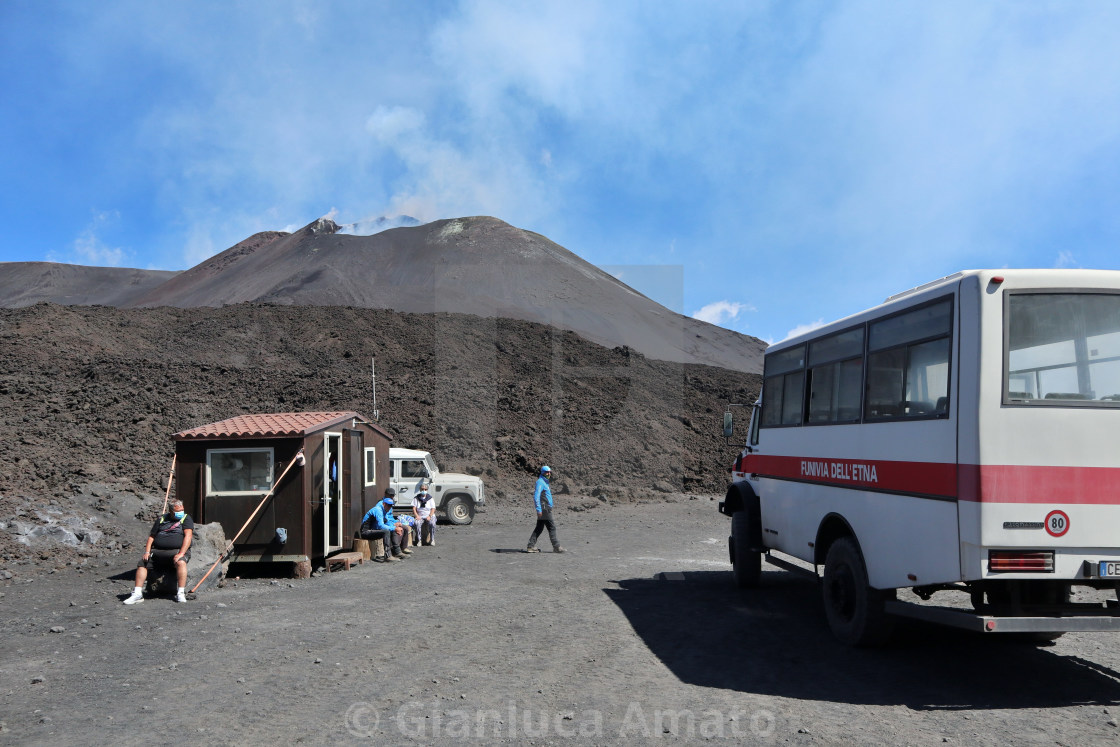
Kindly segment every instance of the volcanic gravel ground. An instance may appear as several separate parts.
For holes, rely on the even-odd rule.
[[[395,446],[429,449],[443,469],[482,476],[491,506],[525,505],[536,469],[545,462],[555,469],[554,491],[576,510],[629,503],[638,497],[722,491],[736,449],[721,438],[721,416],[727,402],[753,403],[760,384],[759,376],[710,367],[650,361],[626,348],[607,349],[574,335],[534,323],[452,314],[408,314],[369,309],[241,304],[219,308],[127,310],[42,304],[19,309],[0,309],[0,575],[22,576],[132,554],[162,503],[172,456],[174,432],[245,413],[353,410],[372,418],[370,358],[376,356],[378,409]]]
[[[7,744],[479,744],[1100,745],[1117,743],[1120,706],[1120,655],[1114,634],[1069,634],[1042,649],[990,636],[901,622],[894,641],[881,650],[844,649],[829,634],[814,581],[765,565],[760,588],[740,592],[733,584],[725,547],[729,521],[716,512],[716,497],[678,495],[575,512],[568,498],[558,497],[557,518],[566,554],[521,554],[534,522],[531,507],[488,508],[468,527],[439,526],[436,547],[418,547],[411,559],[388,565],[370,564],[305,580],[235,579],[182,605],[160,596],[131,607],[120,604],[130,588],[131,563],[122,557],[110,563],[0,584],[0,742]]]

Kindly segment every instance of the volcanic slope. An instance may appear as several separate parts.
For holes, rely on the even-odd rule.
[[[0,262],[0,307],[16,308],[44,302],[72,305],[102,305],[119,306],[174,277],[179,272],[107,267],[96,267],[46,262]]]
[[[735,449],[721,438],[720,416],[727,402],[753,402],[760,385],[760,376],[706,366],[649,360],[625,348],[602,348],[571,333],[528,322],[455,314],[409,314],[372,309],[244,304],[215,308],[121,309],[40,304],[20,309],[0,309],[0,555],[32,552],[11,531],[50,518],[44,511],[96,518],[98,531],[116,537],[124,529],[104,513],[102,484],[117,492],[161,497],[177,431],[245,413],[352,410],[371,417],[370,357],[376,355],[381,422],[395,437],[393,445],[431,450],[444,469],[479,474],[486,480],[488,503],[499,510],[515,496],[523,500],[541,463],[556,469],[556,490],[570,507],[632,501],[642,496],[722,492]]]
[[[760,372],[765,342],[673,312],[543,236],[516,228],[491,216],[443,220],[419,226],[392,229],[370,236],[343,235],[334,222],[323,218],[294,233],[270,232],[258,234],[122,304],[137,307],[200,307],[252,302],[286,305],[378,308],[417,313],[450,312],[531,321],[569,330],[606,347],[627,346],[655,360],[713,365],[740,371]]]

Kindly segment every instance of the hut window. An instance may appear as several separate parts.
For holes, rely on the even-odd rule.
[[[272,448],[243,448],[241,449],[215,449],[207,450],[207,496],[236,495],[266,492],[272,488],[274,454]]]
[[[364,480],[364,485],[368,487],[376,483],[376,447],[366,447],[364,450],[365,459]]]

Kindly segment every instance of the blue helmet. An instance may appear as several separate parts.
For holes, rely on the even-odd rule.
[[[548,474],[552,473],[551,472],[551,468],[549,466],[545,465],[541,467],[540,472],[541,475]]]

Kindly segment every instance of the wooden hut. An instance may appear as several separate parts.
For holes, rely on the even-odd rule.
[[[355,412],[305,412],[243,415],[176,433],[176,493],[197,523],[220,522],[228,538],[233,536],[246,522],[275,482],[275,491],[234,544],[232,562],[295,562],[298,575],[309,573],[311,561],[350,548],[364,513],[378,501],[389,484],[389,447],[392,437],[386,430]],[[302,448],[305,462],[300,466],[297,456]]]

